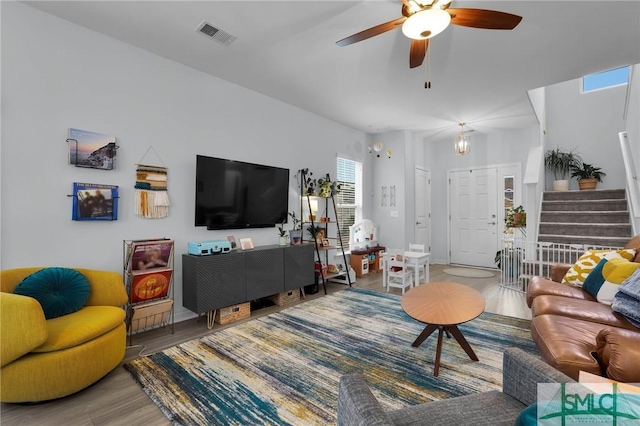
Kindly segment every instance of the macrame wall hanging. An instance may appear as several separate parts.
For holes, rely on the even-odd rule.
[[[151,145],[145,153],[140,161],[137,165],[136,173],[135,196],[135,214],[140,217],[154,219],[167,217],[169,213],[169,208],[170,204],[167,189],[167,175],[168,169],[161,160],[162,166],[142,164],[147,154],[151,151],[160,159]]]

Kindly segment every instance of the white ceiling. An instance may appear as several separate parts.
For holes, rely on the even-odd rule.
[[[336,47],[335,42],[362,30],[401,16],[401,4],[399,0],[341,1],[246,1],[28,1],[30,5],[114,38],[368,133],[407,129],[426,136],[457,131],[459,121],[470,123],[471,128],[485,132],[498,129],[520,128],[535,122],[526,92],[530,89],[546,86],[619,66],[640,63],[640,1],[453,1],[451,7],[471,7],[498,10],[523,16],[521,23],[513,31],[500,31],[451,26],[430,41],[432,89],[424,90],[425,67],[409,69],[408,62],[410,41],[397,29],[346,47]],[[203,20],[237,37],[235,41],[226,47],[194,31]]]

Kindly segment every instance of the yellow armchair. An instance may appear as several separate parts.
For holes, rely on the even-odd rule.
[[[43,401],[63,397],[85,388],[100,379],[117,366],[124,357],[126,343],[125,312],[122,307],[128,299],[121,276],[114,272],[74,268],[88,279],[91,289],[90,296],[83,308],[76,312],[47,320],[38,301],[30,297],[13,294],[14,289],[25,277],[43,268],[35,267],[0,271],[0,401],[9,403]]]

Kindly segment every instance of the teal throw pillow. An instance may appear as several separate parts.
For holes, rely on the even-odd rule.
[[[81,309],[85,304],[89,297],[91,288],[87,278],[79,272],[73,269],[56,267],[42,269],[28,276],[20,283],[15,287],[14,294],[28,296],[38,300],[43,309],[46,319],[54,318],[72,313]]]
[[[609,259],[604,258],[593,268],[589,274],[585,279],[583,284],[582,289],[592,296],[597,299],[598,292],[604,283],[605,279],[603,275],[603,268],[607,263]]]
[[[514,426],[533,426],[537,425],[537,403],[534,403],[521,411],[515,421]]]

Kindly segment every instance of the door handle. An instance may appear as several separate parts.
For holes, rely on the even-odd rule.
[[[496,222],[494,221],[492,222],[488,222],[488,224],[495,225],[496,225]]]

